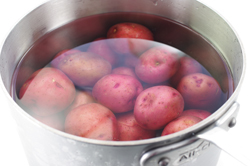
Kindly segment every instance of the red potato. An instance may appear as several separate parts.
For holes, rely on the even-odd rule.
[[[211,56],[219,53],[215,51],[216,50],[210,48],[210,49],[205,46],[204,43],[197,43],[187,47],[184,49],[185,53],[186,53],[195,57],[198,61],[202,62],[203,68],[203,73],[207,75],[211,75],[215,76],[215,78],[220,85],[222,92],[227,93],[230,93],[228,95],[229,97],[231,92],[232,95],[233,89],[234,88],[231,88],[230,92],[227,91],[230,89],[230,86],[234,87],[233,83],[229,86],[228,82],[224,79],[231,77],[226,71],[225,68],[227,68],[227,64],[225,67],[224,59],[223,61],[220,56]]]
[[[179,65],[178,55],[174,53],[169,51],[168,47],[161,46],[157,46],[157,47],[152,48],[147,51],[141,55],[139,59],[139,63],[135,66],[135,72],[139,79],[147,83],[154,84],[166,81],[167,80],[175,74],[178,69]]]
[[[143,88],[140,82],[136,79],[130,76],[124,75],[113,74],[109,74],[100,79],[94,86],[92,92],[92,94],[97,101],[108,108],[112,111],[116,113],[128,112],[129,111],[133,110],[135,101],[137,97],[141,92]]]
[[[70,79],[63,73],[59,70],[51,67],[47,67],[34,72],[29,78],[20,89],[19,96],[20,101],[23,105],[36,114],[40,116],[46,116],[54,114],[58,112],[62,111],[70,105],[74,101],[76,91],[74,85]]]
[[[181,116],[172,121],[166,125],[163,131],[161,136],[167,135],[178,132],[179,131],[186,129],[200,122],[201,121],[203,120],[199,118],[194,116],[190,116],[184,115],[186,116]]]
[[[33,67],[27,66],[21,66],[19,69],[17,76],[16,83],[17,94],[19,93],[20,89],[28,78],[35,72],[35,69],[31,68]]]
[[[90,52],[94,53],[101,56],[102,57],[108,61],[109,61],[112,66],[116,64],[118,60],[116,59],[118,58],[115,54],[110,48],[106,40],[104,39],[106,38],[98,38],[93,42],[91,43],[87,51]]]
[[[178,84],[182,77],[183,77],[190,74],[197,73],[201,73],[202,71],[202,67],[199,62],[198,62],[194,59],[188,56],[184,56],[180,58],[180,64],[179,68],[176,73],[175,73],[173,77],[171,77],[170,81],[172,86],[177,87]]]
[[[42,68],[50,63],[53,58],[54,54],[55,55],[62,50],[63,50],[67,48],[71,48],[73,47],[72,43],[67,36],[64,36],[68,33],[60,33],[63,31],[56,33],[55,33],[49,37],[45,37],[41,40],[40,40],[38,44],[34,44],[31,49],[27,52],[27,56],[26,54],[24,58],[26,60],[22,62],[26,63],[25,64],[29,65],[36,70]]]
[[[153,42],[150,40],[134,38],[125,38],[121,39],[117,39],[118,44],[120,42],[121,42],[122,39],[125,45],[126,43],[127,45],[129,48],[126,55],[124,52],[125,56],[127,56],[127,54],[131,54],[135,56],[139,56],[146,51],[153,47]]]
[[[79,106],[85,104],[92,103],[96,103],[96,101],[92,95],[93,94],[89,91],[86,91],[80,90],[76,92],[76,94],[75,98],[73,102],[65,111],[65,115],[67,115],[70,111]]]
[[[114,68],[111,73],[111,74],[115,74],[128,75],[133,77],[137,79],[138,79],[134,71],[134,69],[126,67],[116,67],[118,68]]]
[[[207,111],[203,110],[195,109],[188,109],[190,110],[186,110],[182,112],[181,116],[186,115],[194,116],[199,118],[203,120],[211,115],[211,113]]]
[[[194,73],[183,77],[178,85],[177,89],[182,95],[184,99],[185,103],[185,108],[188,109],[196,109],[213,110],[218,104],[220,100],[221,94],[222,93],[219,85],[215,79],[214,78],[204,74],[200,73]]]
[[[157,130],[162,128],[168,123],[179,116],[182,112],[184,107],[184,101],[181,95],[178,91],[171,87],[167,86],[156,86],[149,88],[140,93],[136,100],[134,110],[134,115],[136,120],[143,128],[151,130]]]
[[[116,117],[115,116],[109,109],[97,103],[91,103],[83,105],[82,105],[72,110],[67,116],[65,122],[65,132],[78,136],[88,138],[102,140],[106,140],[110,141],[115,140],[119,140],[119,134]]]
[[[108,39],[117,38],[124,38],[121,40],[116,40],[112,41],[112,48],[118,53],[122,54],[126,54],[130,53],[139,54],[149,48],[150,46],[148,42],[143,40],[135,40],[133,39],[138,39],[153,40],[153,35],[151,31],[149,29],[142,25],[134,23],[126,22],[124,23],[119,23],[113,26],[109,29],[107,33],[107,37]]]
[[[60,113],[52,114],[54,115],[44,116],[39,116],[35,114],[32,114],[32,118],[33,117],[42,123],[51,127],[58,130],[63,131],[64,131],[64,124],[65,118],[61,112]]]
[[[79,53],[71,54],[63,58],[58,65],[58,68],[62,71],[73,81],[75,85],[81,87],[88,86],[92,86],[101,78],[106,75],[111,73],[112,68],[110,63],[106,60],[100,56],[89,52],[81,52]]]
[[[82,51],[80,51],[75,49],[67,49],[62,51],[61,51],[55,55],[55,56],[51,62],[50,61],[51,66],[57,68],[59,63],[61,62],[64,57],[69,55],[72,54],[78,53]]]
[[[124,66],[134,68],[139,62],[139,57],[136,56],[131,54],[126,54],[128,55],[124,56]]]
[[[156,136],[156,131],[152,130],[148,130],[141,127],[137,122],[134,117],[133,112],[128,112],[121,114],[117,115],[118,129],[119,127],[120,137],[120,141],[124,141],[139,140],[147,139],[152,138]]]

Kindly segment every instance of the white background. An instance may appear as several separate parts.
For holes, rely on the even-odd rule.
[[[233,144],[236,144],[242,147],[239,152],[246,156],[249,154],[250,144],[250,127],[249,123],[250,111],[249,107],[250,103],[250,98],[248,98],[248,92],[250,92],[250,71],[248,66],[250,61],[248,57],[250,54],[250,23],[249,19],[250,13],[249,4],[247,0],[199,0],[209,6],[220,14],[231,24],[238,34],[244,46],[247,59],[247,69],[244,82],[240,93],[237,101],[240,103],[240,112],[237,119],[237,125],[229,131],[229,137],[235,140],[231,142],[227,142],[229,146]],[[0,141],[0,165],[4,165],[13,166],[17,165],[24,166],[28,166],[28,163],[18,136],[15,122],[6,108],[6,100],[3,96],[0,90],[0,103],[1,107],[0,112],[0,134],[1,132]],[[0,44],[2,45],[7,35],[18,21],[28,13],[40,4],[46,1],[44,0],[7,0],[9,1],[0,0]],[[222,153],[218,166],[239,166],[240,164],[225,153]]]

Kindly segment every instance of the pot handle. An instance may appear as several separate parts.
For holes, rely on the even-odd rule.
[[[140,166],[153,166],[157,165],[162,166],[167,166],[171,163],[173,165],[179,165],[182,163],[193,159],[200,155],[204,150],[209,150],[210,145],[212,144],[225,152],[244,165],[250,166],[250,161],[245,155],[241,153],[241,148],[237,144],[233,144],[234,140],[229,140],[231,139],[227,131],[236,124],[236,117],[239,110],[239,104],[235,102],[231,106],[227,112],[217,121],[209,127],[192,137],[176,143],[169,146],[163,146],[152,148],[148,150],[143,153],[140,159]],[[180,154],[184,148],[186,149],[185,153]],[[232,144],[228,144],[228,142],[232,142]],[[190,149],[188,150],[185,148],[187,147]]]
[[[202,132],[195,136],[197,137],[204,140],[208,141],[213,144],[215,145],[222,150],[238,161],[242,164],[248,166],[250,166],[250,160],[245,156],[246,155],[241,153],[242,148],[235,144],[233,139],[228,134],[227,130],[232,127],[236,124],[236,118],[235,118],[237,114],[239,109],[239,105],[238,103],[234,103],[226,114],[221,118],[214,124],[212,129],[205,131]]]

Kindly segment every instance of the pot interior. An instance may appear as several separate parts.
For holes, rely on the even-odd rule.
[[[126,12],[120,12],[118,13],[108,13],[81,18],[61,27],[46,34],[33,44],[23,56],[18,65],[12,81],[13,86],[12,96],[15,97],[24,81],[28,79],[32,72],[27,72],[23,73],[19,71],[26,67],[30,67],[35,71],[48,65],[55,55],[61,51],[74,48],[91,42],[100,37],[106,37],[106,34],[109,28],[113,25],[124,22],[131,22],[143,25],[149,28],[154,35],[154,41],[173,47],[190,56],[202,64],[207,71],[203,72],[209,72],[219,83],[224,93],[224,98],[228,98],[232,95],[234,88],[231,71],[230,70],[228,64],[219,51],[200,34],[186,26],[175,21],[162,17],[150,14]]]
[[[31,67],[34,71],[46,66],[58,52],[67,49],[71,49],[90,42],[99,37],[105,37],[108,29],[114,24],[124,22],[132,22],[141,24],[147,27],[153,32],[155,41],[173,47],[197,60],[206,70],[210,74],[217,80],[220,85],[223,92],[223,97],[221,105],[216,108],[218,114],[214,115],[208,120],[199,126],[193,129],[200,130],[202,126],[206,126],[217,119],[225,112],[228,106],[226,101],[233,95],[237,96],[237,88],[240,83],[244,69],[243,57],[240,43],[237,37],[229,25],[217,14],[210,9],[199,2],[187,1],[181,3],[178,1],[161,1],[157,2],[147,1],[140,1],[135,2],[131,1],[117,2],[111,4],[112,0],[107,0],[106,4],[101,3],[98,7],[96,0],[92,10],[88,6],[95,2],[86,1],[86,6],[79,6],[83,1],[76,1],[69,4],[65,1],[54,1],[48,2],[35,10],[23,19],[12,31],[6,41],[2,49],[1,56],[1,76],[6,89],[16,102],[18,102],[17,95],[21,86],[33,72],[20,73],[21,69],[27,66]],[[47,17],[46,12],[50,6],[55,10],[55,16]],[[143,8],[135,7],[137,3],[143,3]],[[34,21],[39,19],[42,21],[37,25],[33,25]],[[58,13],[64,13],[62,17],[58,17]],[[56,16],[62,20],[58,19],[54,22]],[[68,4],[69,8],[63,7]],[[188,130],[189,133],[195,130]]]

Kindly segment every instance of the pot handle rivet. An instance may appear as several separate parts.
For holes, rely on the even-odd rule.
[[[159,166],[168,166],[169,162],[169,159],[167,158],[163,158],[159,160],[158,165]]]
[[[235,117],[233,118],[232,119],[228,125],[230,128],[234,127],[236,124],[236,118]]]

